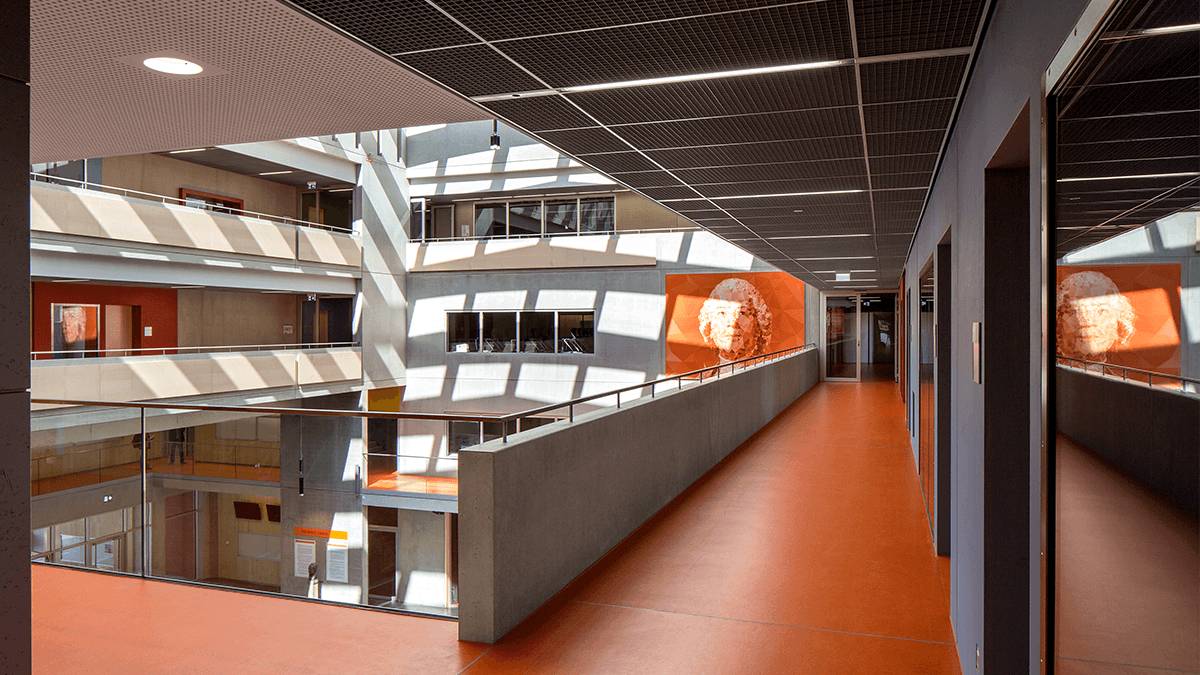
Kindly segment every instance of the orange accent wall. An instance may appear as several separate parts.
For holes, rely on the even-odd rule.
[[[32,287],[32,351],[51,351],[51,305],[56,303],[92,305],[101,305],[100,314],[99,348],[104,350],[104,305],[129,305],[141,308],[141,320],[136,332],[142,348],[173,348],[177,346],[178,321],[177,316],[177,293],[174,289],[38,282],[33,282]],[[151,326],[153,335],[149,337],[142,336],[144,326]]]
[[[720,364],[720,357],[716,349],[705,345],[700,332],[699,311],[717,285],[728,279],[741,279],[750,283],[764,298],[772,317],[772,338],[765,348],[766,353],[803,346],[805,342],[805,284],[783,271],[752,273],[668,274],[665,281],[666,302],[665,329],[666,342],[665,371],[667,375],[678,374]]]
[[[1126,344],[1115,345],[1105,356],[1107,363],[1163,373],[1179,375],[1181,368],[1181,268],[1179,264],[1157,264],[1057,266],[1057,283],[1078,272],[1091,271],[1106,275],[1130,304],[1136,316],[1133,333]],[[1057,287],[1052,298],[1057,298]]]

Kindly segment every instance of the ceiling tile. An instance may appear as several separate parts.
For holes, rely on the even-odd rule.
[[[476,96],[543,89],[542,84],[484,44],[471,46],[410,54],[397,57],[403,62],[424,75],[465,96]]]
[[[855,105],[857,101],[853,66],[780,73],[569,94],[569,98],[607,125],[697,118]]]
[[[817,2],[775,7],[755,11],[637,25],[587,32],[562,34],[498,43],[499,48],[555,88],[734,70],[778,65],[836,60],[852,57],[845,4],[838,2]]]

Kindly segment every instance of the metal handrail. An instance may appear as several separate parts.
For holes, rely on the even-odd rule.
[[[504,415],[486,414],[395,412],[334,410],[330,409],[176,403],[142,401],[122,402],[73,399],[56,399],[30,398],[31,404],[86,406],[102,408],[128,408],[161,410],[224,412],[247,412],[259,415],[272,414],[285,414],[383,419],[440,421],[501,422],[503,430],[502,440],[507,443],[508,431],[502,423],[567,407],[570,412],[568,419],[573,422],[573,406],[593,400],[615,395],[620,408],[620,393],[651,386],[651,397],[655,396],[654,385],[677,380],[681,390],[684,379],[698,376],[698,383],[703,383],[705,373],[714,373],[713,377],[720,377],[721,371],[728,367],[731,375],[739,364],[743,369],[792,353],[800,353],[817,347],[810,342],[801,347],[791,348],[708,367],[570,400],[564,402]]]
[[[512,235],[472,236],[433,237],[414,238],[410,241],[419,244],[459,241],[488,241],[512,239],[536,239],[556,237],[573,237],[602,235],[607,236],[634,234],[640,234],[707,231],[699,226],[689,227],[654,228],[630,230],[622,229],[583,232],[581,231],[552,232],[521,234]]]
[[[1098,372],[1103,375],[1117,377],[1109,374],[1106,369],[1120,370],[1122,380],[1128,381],[1129,372],[1139,373],[1147,376],[1147,382],[1148,386],[1154,386],[1154,376],[1163,379],[1179,381],[1181,385],[1186,383],[1200,386],[1200,380],[1183,376],[1162,373],[1131,367],[1058,355],[1057,358],[1061,365],[1065,365],[1069,367],[1077,367],[1071,364],[1078,363],[1083,365],[1081,369],[1090,372]],[[1099,366],[1100,370],[1089,370],[1088,366]]]
[[[650,381],[624,387],[593,395],[572,399],[566,402],[545,406],[517,413],[512,413],[496,419],[497,421],[506,422],[567,407],[569,412],[568,421],[573,422],[573,410],[575,405],[610,396],[616,395],[616,408],[620,408],[620,393],[650,386],[652,399],[655,394],[654,386],[661,383],[677,381],[681,390],[683,379],[698,375],[698,383],[703,383],[704,373],[715,371],[714,377],[719,377],[722,369],[729,367],[731,375],[740,363],[744,371],[752,361],[755,365],[792,353],[798,353],[817,348],[814,342],[799,347],[791,348],[707,367]],[[502,438],[507,442],[507,429]]]
[[[184,199],[112,186],[42,173],[30,172],[31,179],[35,182],[66,182],[85,188],[96,188],[100,191],[108,191],[120,194],[127,197],[148,198],[153,201],[159,201],[165,204],[171,202],[180,206],[188,206]],[[268,214],[230,207],[221,206],[213,209],[204,209],[236,215],[242,215],[289,225],[345,233],[350,233],[352,230],[280,215]]]
[[[34,351],[30,352],[31,360],[47,360],[43,357],[61,354],[84,355],[91,358],[100,357],[111,352],[115,356],[132,356],[165,355],[189,354],[212,353],[224,353],[250,351],[336,348],[361,346],[356,342],[321,342],[319,343],[288,343],[264,345],[204,346],[182,347],[131,348],[127,349]],[[135,354],[129,352],[140,352]]]

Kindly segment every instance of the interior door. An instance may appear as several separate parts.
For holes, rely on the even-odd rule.
[[[825,300],[824,321],[825,325],[824,364],[824,379],[838,381],[859,381],[861,373],[860,353],[861,349],[860,332],[860,316],[861,298],[857,295],[840,296],[826,295]]]

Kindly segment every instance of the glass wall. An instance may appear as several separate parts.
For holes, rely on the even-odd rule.
[[[352,604],[364,604],[455,617],[457,459],[440,449],[437,456],[409,457],[397,455],[397,419],[364,416],[352,411],[342,416],[285,414],[264,409],[249,411],[41,406],[31,412],[30,561]],[[356,394],[325,397],[311,402],[316,407],[345,410],[359,400]],[[480,424],[468,423],[469,430],[455,429],[460,447],[480,442]],[[497,422],[484,425],[484,441],[505,432]],[[506,431],[516,434],[515,421]]]

